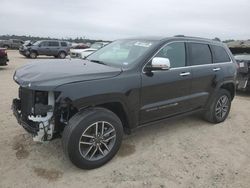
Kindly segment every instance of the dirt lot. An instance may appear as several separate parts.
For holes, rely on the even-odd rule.
[[[17,96],[18,85],[13,82],[12,77],[15,69],[32,60],[23,58],[17,51],[8,51],[10,61],[8,67],[0,67],[0,174],[0,188],[17,187],[21,188],[26,187],[97,187],[174,187],[230,187],[235,188],[243,187],[250,188],[250,93],[239,93],[233,102],[231,112],[227,120],[223,123],[216,125],[212,125],[195,116],[188,117],[178,120],[174,120],[164,124],[143,128],[128,136],[124,139],[122,147],[116,157],[106,165],[98,169],[87,171],[78,169],[71,164],[64,156],[61,145],[61,140],[55,140],[49,143],[42,144],[34,143],[31,138],[17,123],[10,109],[12,99]]]

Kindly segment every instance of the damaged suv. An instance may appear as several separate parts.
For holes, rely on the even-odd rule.
[[[70,60],[51,60],[44,62],[26,65],[15,72],[14,79],[19,86],[19,97],[13,100],[12,108],[19,124],[32,134],[35,141],[48,141],[61,136],[64,150],[69,159],[79,168],[90,169],[99,167],[112,159],[119,149],[123,135],[138,127],[166,120],[170,118],[200,112],[206,120],[213,123],[219,123],[225,120],[229,114],[231,103],[235,94],[236,65],[233,56],[227,47],[220,42],[206,39],[183,37],[157,38],[139,38],[119,40],[115,41],[92,54],[83,60],[78,59]]]

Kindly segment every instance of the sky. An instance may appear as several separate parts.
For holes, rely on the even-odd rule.
[[[250,39],[250,0],[150,0],[0,0],[0,35],[5,34],[26,35],[46,37],[69,38],[84,37],[94,39],[112,40],[122,38],[141,36],[172,36],[180,34],[191,36],[196,36],[210,38],[218,37],[223,40],[228,39]]]

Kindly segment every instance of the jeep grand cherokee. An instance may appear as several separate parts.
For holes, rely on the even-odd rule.
[[[135,38],[115,41],[92,54],[84,60],[72,60],[72,64],[62,60],[61,64],[53,61],[29,64],[15,71],[14,80],[20,85],[18,98],[13,100],[12,108],[19,124],[32,134],[35,141],[48,141],[58,136],[62,135],[63,148],[72,163],[81,168],[88,169],[96,168],[108,162],[117,152],[121,144],[123,135],[138,127],[162,121],[174,117],[200,112],[207,121],[214,123],[221,123],[227,118],[235,92],[236,65],[234,59],[228,48],[220,42],[206,39],[187,37],[171,37],[169,38]]]

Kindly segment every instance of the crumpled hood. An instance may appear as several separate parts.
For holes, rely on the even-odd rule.
[[[72,60],[68,59],[60,60],[54,60],[42,60],[27,64],[21,68],[17,69],[14,75],[14,79],[19,85],[23,87],[27,87],[31,89],[40,90],[52,90],[57,87],[61,85],[76,82],[101,79],[117,76],[122,72],[120,68],[111,67],[106,65],[99,64],[85,60],[76,59]]]

